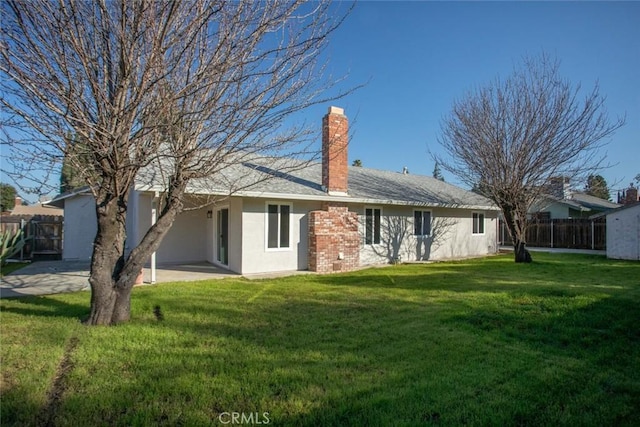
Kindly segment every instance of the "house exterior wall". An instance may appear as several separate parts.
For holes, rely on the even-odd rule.
[[[298,270],[306,270],[308,266],[308,215],[310,211],[321,209],[321,202],[278,200],[270,200],[254,198],[245,198],[242,202],[242,265],[239,272],[246,274]],[[267,203],[284,204],[291,204],[290,229],[290,248],[272,249],[267,248],[266,234],[267,226],[267,218],[266,209]]]
[[[207,222],[212,220],[207,218],[207,208],[200,209],[191,211],[184,211],[177,216],[172,226],[164,238],[156,254],[156,259],[158,264],[170,264],[190,262],[201,262],[206,261],[207,247],[207,240],[214,237],[205,233],[207,226]]]
[[[564,204],[560,203],[550,203],[546,204],[535,205],[530,212],[550,212],[550,219],[565,219],[571,216],[569,207]]]
[[[640,260],[640,204],[633,207],[610,213],[606,217],[607,231],[606,238],[607,258],[634,260]]]
[[[309,212],[322,210],[326,207],[319,201],[278,200],[233,197],[216,205],[180,213],[157,251],[157,264],[169,264],[208,261],[217,265],[216,209],[224,207],[229,209],[229,231],[228,242],[229,260],[228,269],[243,274],[304,270],[309,269]],[[472,234],[472,210],[435,208],[416,208],[404,206],[347,204],[348,212],[357,214],[359,239],[359,266],[401,261],[433,260],[489,254],[496,251],[497,212],[485,210],[485,234]],[[65,200],[65,233],[63,259],[90,260],[96,230],[94,199],[90,196],[79,195]],[[266,209],[268,203],[287,204],[291,205],[290,228],[290,248],[268,249],[266,241],[267,219]],[[131,249],[138,244],[151,224],[152,193],[136,193],[137,201],[130,203],[127,249]],[[365,244],[364,212],[366,207],[381,208],[381,243],[373,245]],[[416,209],[431,211],[432,233],[427,237],[414,236],[414,213]],[[212,218],[207,218],[207,210],[212,210]],[[620,232],[627,237],[631,233],[627,231]]]
[[[64,231],[63,250],[62,260],[90,260],[92,255],[93,245],[97,230],[97,222],[95,208],[95,199],[89,195],[79,195],[65,200],[64,211],[64,223],[63,227]]]
[[[381,206],[382,210],[382,236],[380,244],[366,245],[362,237],[360,260],[361,265],[367,265],[399,261],[406,262],[415,261],[436,260],[484,255],[497,252],[497,211],[476,211],[461,209],[431,208],[418,208],[402,206]],[[431,236],[414,236],[414,210],[431,211]],[[484,214],[484,234],[473,234],[473,212]],[[362,221],[365,205],[351,207],[360,214],[361,236],[364,236],[364,225]]]

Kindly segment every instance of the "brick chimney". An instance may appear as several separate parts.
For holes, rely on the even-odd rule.
[[[16,196],[15,199],[14,206],[22,206],[22,198],[20,196]]]
[[[547,192],[551,195],[556,197],[559,199],[571,199],[570,181],[568,177],[559,176],[561,177],[553,177],[549,179],[547,186]]]
[[[624,204],[630,204],[634,203],[638,201],[638,189],[633,186],[633,184],[630,184],[630,187],[626,190],[625,195]]]
[[[328,194],[337,195],[346,195],[348,188],[348,120],[342,108],[331,106],[327,114],[323,118],[322,145],[322,184]]]

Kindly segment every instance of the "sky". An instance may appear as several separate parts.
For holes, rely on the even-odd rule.
[[[473,89],[491,83],[497,76],[506,77],[525,55],[551,54],[560,61],[560,74],[574,84],[580,84],[585,94],[599,82],[600,93],[606,97],[606,109],[612,120],[626,115],[626,125],[606,141],[606,161],[613,166],[600,172],[613,190],[626,187],[640,171],[640,2],[373,2],[361,1],[333,38],[329,50],[332,70],[338,75],[348,73],[347,85],[368,82],[365,87],[334,103],[344,109],[352,124],[353,135],[349,147],[349,162],[359,158],[365,167],[398,171],[407,166],[411,174],[432,175],[434,164],[429,152],[439,153],[440,120],[450,112],[454,101]],[[319,120],[326,112],[326,106],[319,106],[311,112]],[[445,172],[445,180],[456,183],[455,178]],[[585,183],[573,183],[580,189]]]
[[[345,22],[334,34],[326,53],[332,75],[348,77],[339,87],[343,89],[366,83],[364,87],[332,104],[343,108],[350,121],[352,136],[349,147],[349,162],[359,158],[365,167],[398,171],[407,167],[412,174],[432,175],[434,164],[429,152],[439,153],[440,120],[451,111],[453,102],[472,89],[488,84],[499,76],[507,76],[524,55],[538,55],[544,51],[561,61],[560,74],[574,84],[581,84],[586,93],[598,82],[611,119],[626,115],[626,125],[607,140],[606,155],[611,167],[601,172],[612,189],[614,200],[616,190],[627,186],[640,171],[640,2],[380,2],[360,1]],[[305,120],[319,125],[329,105],[318,105],[305,111]],[[455,178],[445,172],[445,180],[456,183]],[[575,187],[582,188],[584,183],[574,183]],[[37,196],[26,195],[32,202]]]

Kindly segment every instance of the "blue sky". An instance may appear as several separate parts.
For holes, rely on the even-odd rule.
[[[543,51],[560,59],[560,75],[590,91],[598,80],[601,94],[607,97],[606,106],[611,118],[626,115],[626,125],[611,138],[606,149],[607,161],[615,166],[600,173],[613,188],[626,187],[640,169],[640,3],[634,2],[363,2],[358,3],[352,14],[334,36],[329,51],[331,67],[337,74],[348,72],[350,83],[371,81],[356,93],[336,102],[355,123],[349,149],[349,160],[361,159],[365,167],[399,171],[406,165],[412,173],[431,175],[434,165],[427,151],[439,152],[440,119],[451,110],[453,101],[475,87],[489,83],[497,76],[507,76],[524,55],[537,55]],[[319,120],[327,108],[318,106],[312,113]],[[454,177],[444,174],[448,181],[455,182]]]
[[[431,175],[434,166],[428,151],[439,152],[440,119],[450,111],[454,99],[461,97],[469,90],[492,81],[497,75],[506,76],[524,55],[537,55],[543,51],[561,60],[560,72],[564,77],[588,90],[598,81],[601,93],[607,97],[606,106],[611,117],[626,115],[626,125],[610,139],[606,151],[608,163],[616,165],[601,173],[614,190],[626,186],[640,170],[640,28],[640,2],[376,2],[360,1],[347,21],[335,33],[328,51],[331,71],[339,76],[350,74],[343,87],[369,81],[365,87],[334,104],[344,108],[352,126],[349,160],[361,159],[365,167],[399,171],[406,165],[411,173]],[[329,105],[319,105],[304,112],[305,120],[319,125]],[[448,181],[455,182],[454,177],[444,174]],[[36,196],[26,195],[32,202]]]

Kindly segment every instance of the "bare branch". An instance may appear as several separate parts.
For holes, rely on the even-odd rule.
[[[546,190],[547,184],[555,177],[577,178],[592,173],[603,163],[600,150],[610,136],[625,123],[623,118],[610,121],[604,108],[604,100],[597,86],[581,100],[579,85],[574,86],[559,76],[559,62],[543,54],[538,57],[524,59],[522,67],[517,69],[504,81],[499,79],[470,93],[454,103],[452,113],[442,121],[442,135],[439,141],[447,155],[435,158],[441,166],[475,189],[491,199],[501,208],[510,233],[517,247],[516,260],[523,260],[527,257],[524,249],[527,211]]]
[[[128,297],[136,275],[184,207],[185,190],[251,156],[278,156],[307,159],[314,154],[309,148],[315,134],[305,124],[297,125],[290,119],[304,108],[346,95],[349,91],[335,93],[337,81],[326,74],[326,65],[321,56],[332,34],[350,12],[328,2],[270,2],[207,0],[178,2],[148,1],[7,0],[1,3],[2,25],[0,36],[0,104],[7,118],[2,122],[5,139],[15,155],[14,162],[25,167],[25,175],[35,177],[42,170],[54,170],[63,159],[77,168],[95,196],[98,227],[91,269],[92,301],[91,323],[112,323],[128,319]],[[130,254],[124,254],[125,223],[128,198],[132,186],[152,169],[163,193],[159,219]]]

